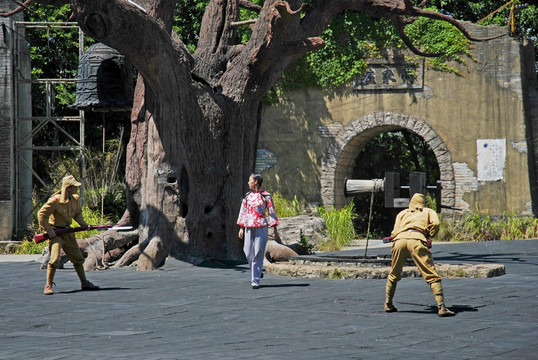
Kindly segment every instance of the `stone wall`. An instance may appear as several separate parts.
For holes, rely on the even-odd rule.
[[[271,191],[276,191],[291,199],[295,194],[303,203],[340,206],[351,200],[343,196],[343,180],[350,176],[358,153],[373,138],[383,132],[406,128],[421,136],[434,152],[440,167],[443,186],[443,204],[474,211],[476,204],[493,214],[501,214],[509,209],[526,214],[531,213],[536,184],[535,145],[536,141],[538,129],[536,83],[529,80],[534,57],[528,46],[506,36],[492,41],[473,44],[472,53],[476,60],[468,59],[466,65],[452,64],[461,71],[462,76],[424,68],[409,90],[380,85],[379,81],[374,85],[358,81],[335,92],[324,92],[314,89],[293,92],[278,104],[264,108],[258,147],[266,154],[271,153],[271,161],[263,164],[264,185]],[[506,31],[498,27],[484,27],[464,23],[476,37],[487,37]],[[386,62],[397,69],[393,58]]]
[[[24,20],[22,12],[9,17],[0,17],[0,25],[3,25],[0,32],[0,92],[2,101],[0,105],[0,175],[0,184],[2,191],[0,195],[0,240],[10,240],[22,235],[20,231],[28,228],[33,221],[32,180],[32,170],[24,164],[32,164],[32,150],[28,150],[32,145],[31,133],[32,129],[32,121],[20,119],[32,117],[32,85],[27,82],[19,82],[16,87],[17,95],[14,99],[15,74],[21,79],[31,79],[30,57],[28,52],[26,40],[24,36],[25,30],[20,25],[15,28],[15,22],[20,22]],[[10,0],[0,0],[0,12],[7,12],[18,7],[17,3]],[[18,52],[15,57],[14,51]]]

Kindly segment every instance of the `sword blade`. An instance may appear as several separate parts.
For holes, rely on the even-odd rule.
[[[118,231],[125,230],[130,230],[134,228],[131,226],[123,226],[121,227],[113,227],[107,230],[114,230]]]
[[[113,230],[117,231],[126,230],[130,230],[134,228],[131,226],[123,226],[121,227],[112,227],[106,228],[92,229],[95,230],[104,231]]]

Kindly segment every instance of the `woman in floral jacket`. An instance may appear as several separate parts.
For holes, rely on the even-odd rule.
[[[253,289],[258,289],[260,286],[260,278],[263,276],[262,271],[263,262],[268,236],[268,227],[273,227],[275,232],[275,236],[278,236],[276,227],[279,222],[275,212],[272,198],[270,194],[261,188],[263,177],[259,174],[252,174],[249,178],[248,185],[251,191],[246,194],[242,201],[240,212],[238,217],[237,224],[241,226],[239,233],[239,237],[244,240],[244,245],[243,249],[248,261],[251,272],[251,284]],[[266,210],[268,213],[268,218],[266,218]]]

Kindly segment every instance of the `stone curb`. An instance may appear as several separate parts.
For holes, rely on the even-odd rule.
[[[305,278],[340,279],[380,279],[387,278],[390,271],[390,267],[359,267],[311,265],[295,265],[287,263],[272,263],[266,266],[266,273],[275,275]],[[482,264],[478,265],[466,264],[443,264],[435,263],[436,269],[440,276],[446,278],[488,278],[505,274],[505,266],[501,264]],[[407,266],[403,268],[402,277],[422,277],[420,272],[415,266]]]

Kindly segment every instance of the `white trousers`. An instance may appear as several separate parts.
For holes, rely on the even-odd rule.
[[[251,281],[252,285],[259,285],[261,274],[262,276],[262,269],[266,246],[268,239],[268,228],[266,225],[265,227],[245,228],[244,233],[244,245],[243,249],[249,264],[251,271]]]

